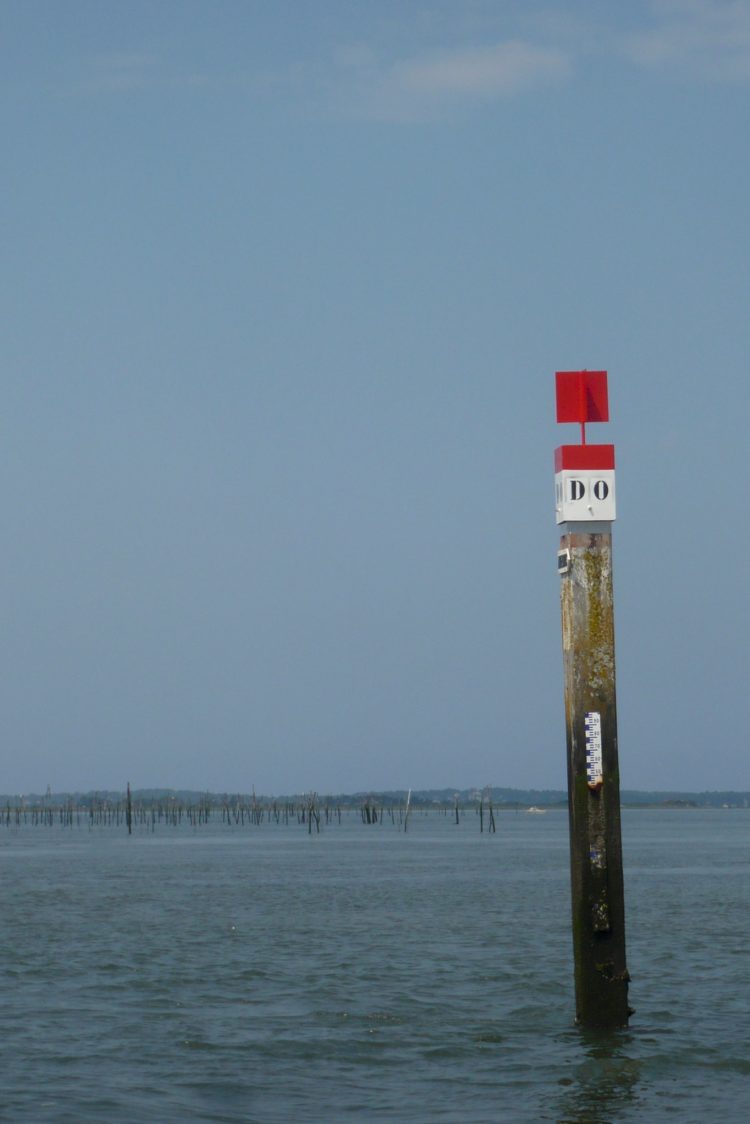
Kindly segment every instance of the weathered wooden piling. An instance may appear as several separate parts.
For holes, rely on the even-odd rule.
[[[615,517],[614,447],[585,445],[585,422],[608,420],[606,372],[557,372],[557,421],[581,423],[582,445],[558,447],[555,454],[557,523],[562,525],[557,567],[560,575],[569,812],[573,945],[577,1022],[586,1027],[613,1028],[626,1025],[629,1017],[626,951],[615,679],[614,615],[612,572],[612,523]]]

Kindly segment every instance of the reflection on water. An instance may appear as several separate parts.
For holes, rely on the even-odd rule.
[[[561,1079],[562,1090],[557,1124],[610,1124],[622,1119],[626,1110],[637,1108],[641,1062],[633,1056],[634,1036],[632,1031],[612,1031],[575,1030],[583,1057],[576,1065],[570,1077]]]

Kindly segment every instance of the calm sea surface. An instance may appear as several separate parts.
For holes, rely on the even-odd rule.
[[[631,1003],[637,1009],[629,1030],[608,1037],[581,1033],[573,1024],[566,812],[498,815],[496,835],[479,834],[477,816],[412,815],[408,835],[390,822],[365,827],[355,813],[311,836],[300,825],[139,827],[130,839],[122,827],[1,827],[0,832],[0,1011],[0,1119],[38,1121],[334,1121],[338,1120],[568,1122],[737,1122],[750,1119],[750,956],[748,952],[750,821],[749,811],[623,811]]]

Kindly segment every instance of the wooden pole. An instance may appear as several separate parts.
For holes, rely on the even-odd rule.
[[[612,524],[614,517],[614,446],[563,446],[556,451],[557,519],[561,532],[558,566],[560,576],[566,734],[576,1018],[585,1027],[610,1029],[626,1025],[629,1017],[626,953],[616,702],[613,588],[612,577]],[[606,372],[564,372],[557,375],[558,421],[608,421]]]
[[[590,1027],[615,1027],[625,1025],[629,1017],[625,938],[625,926],[616,705],[611,533],[574,530],[569,526],[560,541],[561,550],[569,552],[569,569],[561,578],[561,596],[569,809],[573,940],[577,1022]]]

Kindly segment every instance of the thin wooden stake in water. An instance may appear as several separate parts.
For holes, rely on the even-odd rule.
[[[615,677],[614,619],[612,572],[612,523],[615,517],[614,486],[614,446],[583,445],[558,447],[555,454],[557,519],[561,532],[558,566],[560,576],[569,809],[573,947],[577,1022],[586,1027],[610,1029],[626,1025],[629,1017],[626,953]],[[557,421],[608,421],[606,372],[564,372],[557,375]]]
[[[130,836],[132,833],[132,800],[130,783],[128,781],[127,786],[126,820],[128,832]]]

